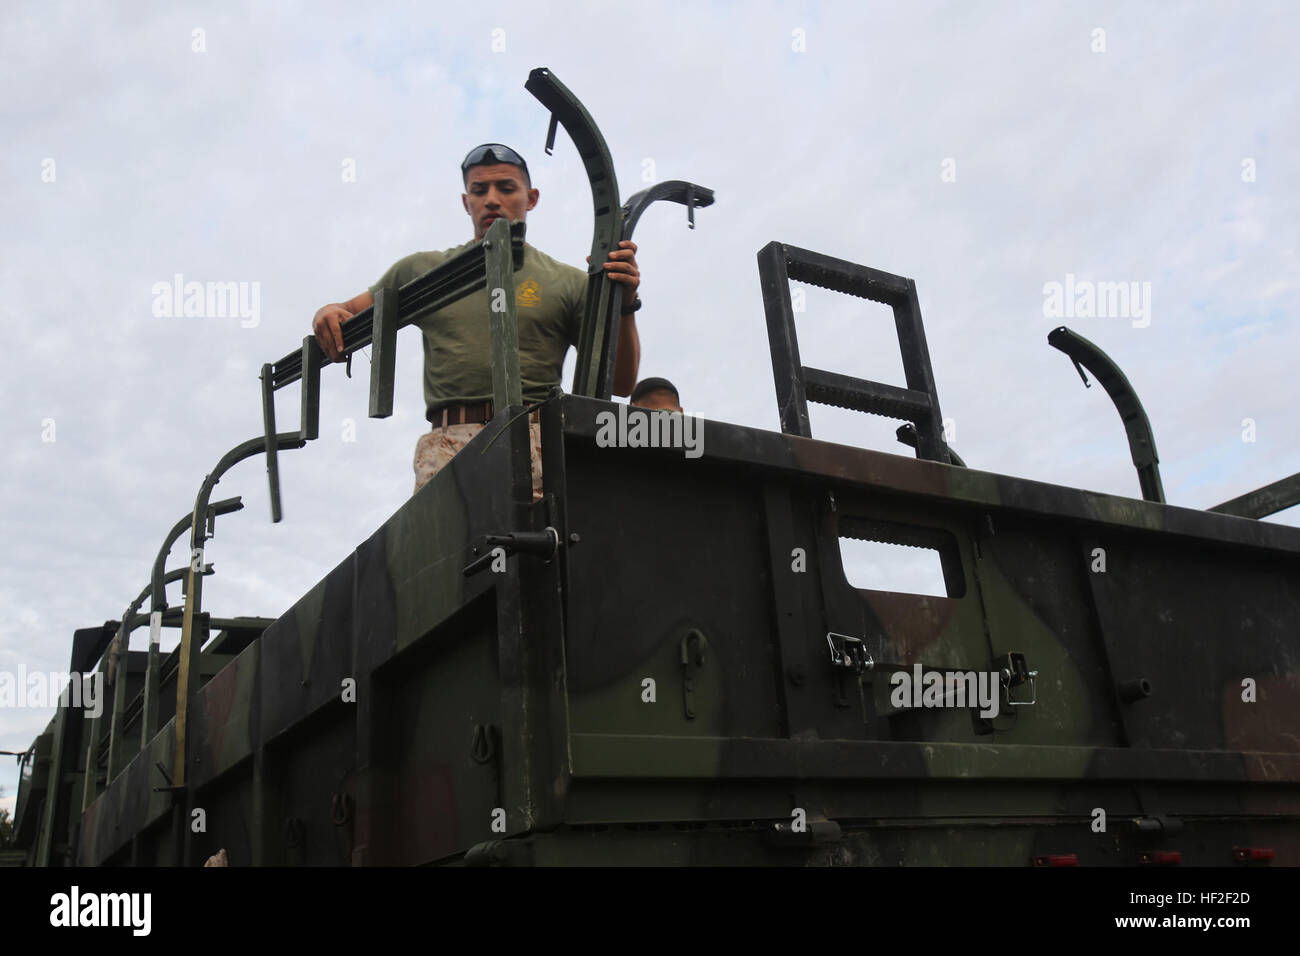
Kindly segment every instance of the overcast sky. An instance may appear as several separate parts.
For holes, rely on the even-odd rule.
[[[717,190],[692,233],[680,206],[656,206],[640,223],[642,374],[672,378],[687,408],[714,419],[779,431],[755,253],[774,239],[916,279],[939,393],[955,447],[973,468],[1138,498],[1122,425],[1101,388],[1085,389],[1067,358],[1045,343],[1062,322],[1107,350],[1137,388],[1154,426],[1168,501],[1200,509],[1300,470],[1296,396],[1300,129],[1295,60],[1300,8],[1287,3],[681,4],[89,4],[9,1],[1,14],[0,312],[8,345],[0,352],[0,671],[67,669],[72,630],[119,617],[145,583],[157,548],[223,452],[262,430],[257,370],[297,347],[319,305],[352,297],[407,252],[455,246],[473,235],[460,203],[459,160],[470,146],[495,139],[526,156],[542,198],[527,222],[530,243],[580,267],[590,245],[590,195],[577,154],[562,132],[553,157],[542,153],[548,114],[522,87],[532,67],[547,66],[582,99],[606,136],[625,198],[654,180],[687,179]],[[412,491],[411,450],[424,425],[417,330],[401,334],[395,415],[367,420],[367,360],[349,382],[336,367],[324,374],[320,441],[281,456],[285,521],[271,525],[263,461],[241,464],[218,485],[215,498],[243,495],[246,511],[220,520],[203,599],[213,614],[278,616],[400,507]],[[812,289],[798,328],[804,363],[902,385],[901,360],[885,308]],[[1045,285],[1071,282],[1138,282],[1144,314],[1065,318],[1045,314]],[[233,281],[258,294],[256,315],[160,316],[154,285]],[[901,454],[891,422],[813,405],[814,436]],[[0,750],[23,750],[43,728],[52,709],[0,709]],[[297,387],[279,393],[282,429],[297,419]],[[0,757],[0,782],[12,807],[16,762]],[[1300,525],[1297,508],[1270,519]]]

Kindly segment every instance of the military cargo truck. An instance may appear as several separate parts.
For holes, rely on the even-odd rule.
[[[15,817],[16,841],[31,865],[198,865],[224,849],[229,865],[694,864],[1296,865],[1300,860],[1300,529],[1258,520],[1300,500],[1300,475],[1205,512],[1165,503],[1151,426],[1124,374],[1098,348],[1063,327],[1050,340],[1112,395],[1127,433],[1142,499],[1102,494],[981,471],[947,445],[914,281],[775,241],[758,252],[781,433],[639,409],[609,401],[618,306],[598,266],[591,274],[575,383],[532,408],[521,402],[513,306],[491,314],[495,418],[449,465],[278,619],[215,617],[202,609],[203,542],[239,500],[210,501],[215,482],[238,462],[266,456],[274,519],[280,516],[277,456],[317,437],[322,357],[313,340],[263,370],[264,432],[224,456],[162,544],[149,583],[118,620],[75,632],[70,672],[105,674],[108,704],[96,719],[68,700],[25,756]],[[481,288],[508,288],[522,249],[523,225],[496,222],[482,245],[396,290],[347,324],[346,353],[372,348],[371,415],[391,413],[395,329]],[[791,279],[890,306],[907,376],[902,387],[802,365],[789,289]],[[708,207],[713,192],[690,182],[663,183],[620,204],[608,151],[590,116],[548,70],[534,70],[526,85],[553,114],[547,151],[562,123],[585,162],[596,212],[591,261],[599,265],[655,200]],[[942,594],[908,593],[851,585],[844,555],[855,540],[917,550],[941,569]],[[809,401],[896,418],[915,458],[820,441],[810,433]],[[543,498],[532,501],[527,422],[535,410],[542,430]],[[301,384],[300,429],[276,432],[276,391]],[[165,626],[181,629],[181,645],[164,655],[158,637]],[[189,534],[181,566],[165,568],[172,547]],[[132,632],[150,627],[149,650],[130,650]],[[185,602],[169,607],[166,584],[180,581]]]

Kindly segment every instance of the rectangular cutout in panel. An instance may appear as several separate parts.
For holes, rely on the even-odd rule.
[[[953,598],[962,598],[965,593],[965,581],[955,538],[948,531],[873,519],[845,517],[839,521],[838,538],[841,562],[845,577],[851,586],[860,589]]]

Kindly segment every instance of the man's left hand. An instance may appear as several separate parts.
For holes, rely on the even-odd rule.
[[[636,244],[628,239],[619,242],[619,249],[610,252],[608,261],[603,266],[609,278],[621,284],[623,289],[623,305],[625,309],[632,305],[636,297],[640,280],[640,276],[635,258]]]

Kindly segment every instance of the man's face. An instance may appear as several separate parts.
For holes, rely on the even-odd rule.
[[[673,392],[667,389],[655,389],[641,396],[634,404],[637,406],[651,409],[681,412],[682,410]]]
[[[539,190],[527,188],[521,168],[508,164],[472,166],[467,172],[466,192],[462,196],[463,205],[473,222],[475,240],[483,239],[492,223],[499,217],[509,221],[525,219],[526,212],[534,208],[538,200]]]

